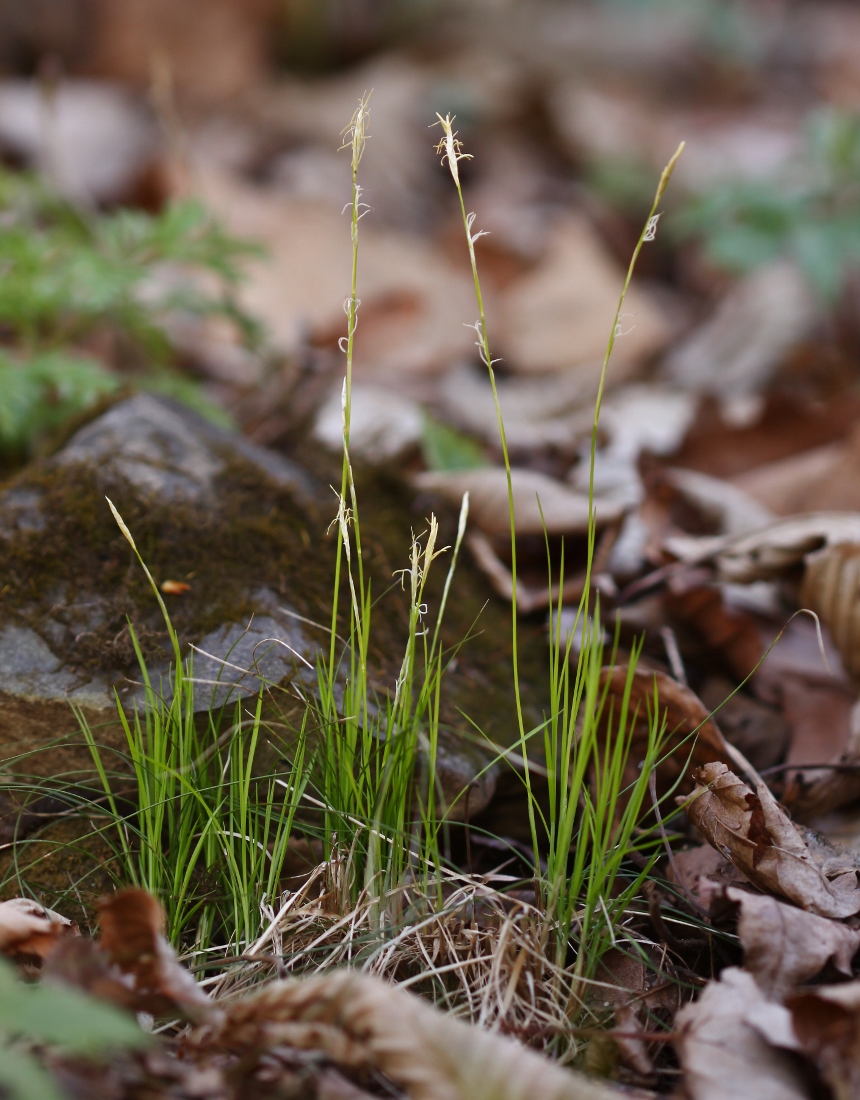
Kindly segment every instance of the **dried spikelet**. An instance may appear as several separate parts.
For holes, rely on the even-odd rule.
[[[471,1027],[443,1014],[420,999],[366,975],[340,972],[303,981],[290,980],[268,984],[247,998],[229,1005],[224,1027],[199,1033],[194,1040],[197,1044],[226,1043],[235,1050],[246,1044],[249,1050],[257,1049],[271,1035],[314,1038],[315,1046],[339,1064],[353,1069],[363,1064],[385,1075],[412,1100],[526,1100],[538,1095],[544,1100],[617,1100],[620,1090],[566,1070],[502,1036]],[[290,1032],[280,1030],[290,1024]]]

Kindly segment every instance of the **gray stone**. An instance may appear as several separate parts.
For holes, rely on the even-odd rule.
[[[207,635],[195,646],[192,666],[195,689],[195,704],[200,709],[215,709],[244,695],[257,693],[263,685],[279,684],[287,677],[311,687],[317,682],[313,660],[316,648],[297,624],[279,621],[282,616],[262,615],[254,618],[246,625],[226,624]]]
[[[205,502],[211,497],[214,481],[223,471],[231,452],[241,456],[279,484],[292,487],[307,495],[309,491],[309,478],[293,463],[244,439],[217,427],[179,404],[147,394],[140,394],[116,406],[77,433],[55,460],[64,465],[86,463],[94,466],[105,465],[145,494],[179,502]]]
[[[262,685],[288,686],[297,706],[317,689],[316,659],[327,644],[329,622],[334,544],[322,542],[332,508],[327,490],[318,491],[325,511],[317,513],[314,480],[296,464],[212,424],[172,400],[141,394],[118,404],[76,433],[59,453],[24,470],[0,494],[0,575],[16,578],[0,605],[0,760],[77,730],[69,700],[84,708],[100,739],[123,750],[124,736],[116,720],[115,690],[127,711],[144,699],[141,672],[130,644],[129,617],[145,654],[149,678],[158,691],[169,694],[172,653],[159,607],[103,499],[115,500],[157,582],[186,580],[187,592],[164,596],[193,671],[195,709],[219,708],[258,693]],[[486,756],[446,729],[440,737],[438,776],[449,804],[470,784],[469,813],[485,806],[495,785],[494,772],[485,772]],[[374,648],[383,664],[390,653],[391,667],[374,669],[374,683],[395,684],[405,627],[395,599],[374,610]],[[53,770],[90,766],[86,751],[71,764],[53,749],[44,767]],[[373,581],[375,592],[390,584],[389,573]],[[467,805],[461,798],[450,816],[461,818]]]
[[[301,626],[301,606],[291,619],[286,600],[268,587],[256,561],[231,539],[229,508],[246,518],[272,500],[289,521],[268,538],[276,552],[280,533],[293,540],[287,548],[291,561],[307,546],[289,524],[313,529],[313,480],[294,463],[214,425],[175,401],[142,393],[120,403],[77,432],[57,455],[27,468],[0,492],[0,575],[15,577],[41,554],[51,577],[25,576],[6,588],[0,607],[0,759],[5,744],[27,749],[29,739],[75,732],[76,722],[69,700],[90,710],[93,723],[116,721],[115,688],[129,707],[142,698],[141,674],[129,641],[127,622],[129,615],[147,654],[148,671],[154,683],[170,683],[170,648],[160,610],[107,509],[104,495],[135,502],[134,535],[147,559],[174,535],[179,553],[191,547],[203,562],[222,566],[236,593],[237,611],[217,620],[221,584],[206,578],[178,600],[166,597],[178,621],[186,654],[194,645],[195,700],[200,709],[226,704],[290,677],[312,683],[316,643]],[[100,518],[101,527],[83,553],[83,569],[73,577],[76,546],[44,547],[81,504]],[[98,574],[106,543],[112,544],[119,566],[107,583]],[[170,578],[165,565],[158,580]],[[78,539],[91,536],[78,528]]]
[[[107,684],[103,679],[83,677],[63,667],[61,661],[51,650],[43,638],[32,629],[9,623],[0,630],[0,690],[28,700],[40,699],[51,700],[69,699],[87,706],[109,707],[112,703]]]

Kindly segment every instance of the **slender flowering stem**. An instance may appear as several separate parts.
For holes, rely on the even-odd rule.
[[[357,520],[357,500],[349,454],[349,443],[354,344],[359,304],[357,296],[358,268],[358,224],[368,207],[362,200],[362,190],[358,180],[358,170],[368,137],[367,128],[370,93],[365,93],[343,133],[344,142],[341,148],[350,150],[352,189],[350,201],[352,258],[350,295],[345,304],[347,319],[347,333],[345,340],[346,368],[343,393],[343,459],[337,534],[337,545],[329,659],[329,682],[334,683],[336,664],[336,636],[342,555],[344,540],[348,540],[348,521],[351,517],[356,540],[356,552],[360,591],[363,595],[363,573],[359,526]],[[346,504],[348,490],[351,501],[351,516]],[[364,667],[364,653],[360,659]]]
[[[524,767],[523,773],[528,795],[527,801],[535,864],[539,866],[538,840],[527,755],[527,743],[518,671],[517,570],[515,517],[511,466],[504,422],[499,401],[487,329],[485,311],[475,252],[475,242],[482,234],[473,232],[475,215],[467,213],[459,175],[458,162],[472,157],[464,152],[453,128],[453,117],[449,115],[443,117],[437,113],[438,125],[442,126],[443,136],[437,148],[450,170],[458,196],[467,242],[479,317],[474,327],[478,338],[476,342],[482,361],[487,369],[492,391],[503,458],[506,473],[509,513],[511,553],[512,601],[512,664],[518,732]]]

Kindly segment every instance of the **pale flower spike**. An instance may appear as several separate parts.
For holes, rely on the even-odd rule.
[[[453,129],[453,122],[455,117],[448,114],[444,118],[437,112],[438,121],[435,125],[441,125],[445,136],[437,145],[436,152],[442,155],[442,163],[447,162],[455,183],[459,188],[458,160],[463,159],[472,159],[471,154],[462,152],[462,144],[457,138],[456,133]]]
[[[352,171],[356,172],[363,153],[367,138],[366,127],[369,110],[369,102],[372,94],[372,90],[362,96],[349,124],[342,132],[344,139],[342,148],[352,148]]]
[[[105,498],[116,522],[124,536],[137,555],[137,548],[130,531],[112,501],[106,496]]]

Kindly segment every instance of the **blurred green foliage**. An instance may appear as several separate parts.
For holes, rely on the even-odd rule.
[[[209,412],[210,407],[190,383],[171,370],[173,356],[166,321],[180,314],[213,315],[229,319],[249,344],[260,340],[260,331],[236,304],[235,289],[241,277],[241,261],[258,250],[225,234],[198,202],[169,204],[156,216],[127,208],[104,214],[81,209],[62,199],[36,177],[0,170],[0,453],[5,458],[25,458],[44,437],[123,383],[171,390]],[[114,373],[109,366],[122,366],[122,374]]]
[[[26,985],[17,979],[10,964],[0,958],[0,1093],[11,1100],[62,1100],[66,1095],[29,1049],[33,1046],[54,1048],[68,1055],[90,1058],[99,1057],[115,1050],[142,1047],[149,1040],[130,1016],[78,990],[58,984]]]
[[[683,237],[697,237],[702,243],[707,259],[717,267],[741,273],[778,258],[795,260],[825,304],[835,304],[851,270],[860,266],[860,116],[831,110],[816,113],[808,123],[805,153],[781,176],[765,180],[722,183],[692,201],[674,220],[676,231]]]
[[[465,435],[448,425],[438,422],[425,414],[421,442],[422,454],[426,467],[431,470],[446,471],[477,468],[488,464],[482,448],[473,438]]]

